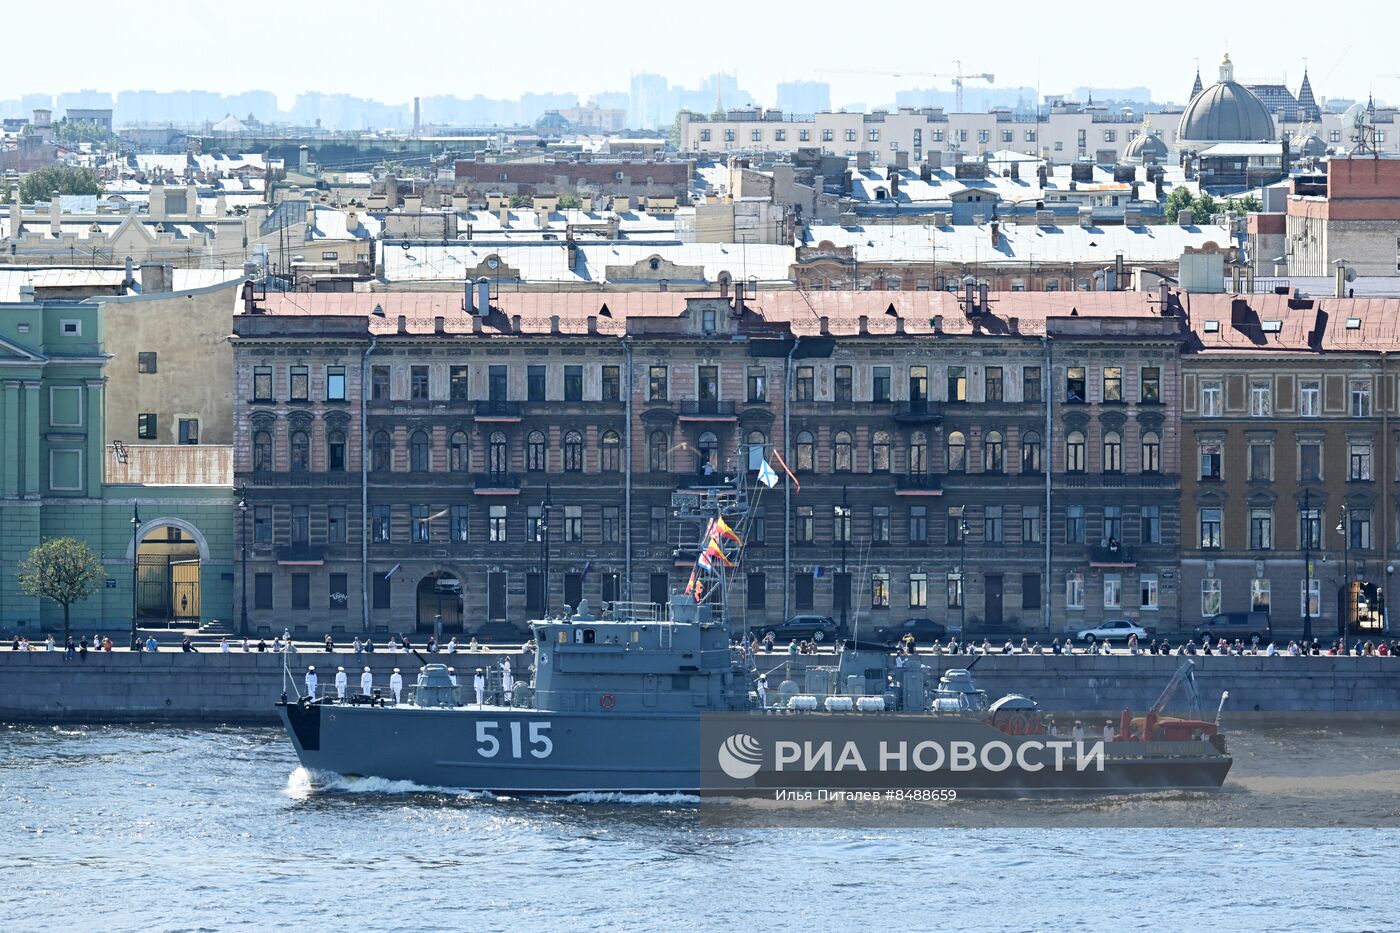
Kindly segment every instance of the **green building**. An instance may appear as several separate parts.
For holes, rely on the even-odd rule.
[[[109,576],[102,590],[72,608],[74,628],[119,636],[129,628],[135,610],[145,623],[171,621],[231,620],[234,578],[233,493],[222,472],[207,465],[229,455],[226,448],[104,447],[105,371],[110,359],[102,350],[101,304],[94,301],[23,301],[0,305],[0,631],[33,635],[62,628],[61,606],[21,594],[16,577],[19,562],[42,540],[69,535],[83,540],[102,558]]]

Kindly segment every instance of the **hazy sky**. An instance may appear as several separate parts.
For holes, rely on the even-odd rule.
[[[403,4],[346,0],[332,4],[287,0],[269,5],[181,4],[177,14],[90,0],[66,0],[59,23],[48,6],[14,3],[10,32],[33,39],[6,43],[0,67],[5,97],[27,92],[137,89],[272,90],[287,104],[302,90],[351,93],[397,103],[419,95],[514,97],[526,91],[594,92],[626,89],[631,73],[658,72],[689,86],[717,70],[738,74],[740,85],[771,105],[777,81],[817,77],[833,84],[833,103],[891,101],[896,88],[949,85],[912,72],[950,72],[957,57],[967,71],[993,71],[999,85],[1038,85],[1044,94],[1083,86],[1149,86],[1158,100],[1185,100],[1198,58],[1207,85],[1227,48],[1243,81],[1283,79],[1296,86],[1305,58],[1320,95],[1400,99],[1400,61],[1393,53],[1400,6],[1339,0],[1325,4],[1247,0],[1213,6],[1001,0],[987,4],[786,2],[704,3],[532,0],[503,3],[419,1]],[[903,72],[901,79],[837,71]]]

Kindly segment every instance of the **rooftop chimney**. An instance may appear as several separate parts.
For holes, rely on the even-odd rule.
[[[597,324],[597,315],[588,315],[586,319],[587,325],[587,333],[590,335],[595,335],[598,333]]]
[[[1178,211],[1177,220],[1178,225],[1182,227],[1189,227],[1195,224],[1194,213],[1189,209]]]
[[[555,314],[550,316],[550,331],[552,335],[557,335],[561,333],[560,319],[560,315]]]
[[[819,333],[823,336],[830,336],[829,317],[824,315],[819,318]]]
[[[930,323],[934,334],[942,334],[943,326],[943,315],[934,315],[931,319]]]
[[[401,335],[408,333],[407,324],[407,319],[406,315],[397,315],[397,333]]]
[[[440,315],[434,317],[434,334],[441,335],[445,333],[445,317]]]
[[[979,304],[979,312],[989,312],[989,285],[985,282],[979,284],[978,288]]]
[[[990,224],[991,245],[995,250],[1000,244],[1000,223],[994,219]]]
[[[464,283],[463,301],[461,306],[463,311],[471,316],[476,314],[474,299],[473,284],[469,277]]]
[[[511,316],[511,331],[517,334],[521,333],[522,317],[519,313]]]
[[[54,192],[51,198],[50,205],[50,229],[51,235],[57,237],[61,235],[61,222],[62,218],[61,197],[57,192]]]

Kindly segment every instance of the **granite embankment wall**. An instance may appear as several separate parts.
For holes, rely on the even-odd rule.
[[[61,652],[0,652],[0,721],[127,722],[275,722],[271,706],[283,690],[282,657],[271,654],[89,652],[86,661],[66,660]],[[1229,690],[1228,712],[1400,711],[1400,658],[1357,658],[1221,657],[1196,657],[1195,672],[1203,706],[1213,712],[1223,690]],[[1151,705],[1180,664],[1179,658],[1148,656],[990,656],[983,657],[973,670],[978,682],[993,698],[1008,692],[1025,692],[1051,711],[1117,711],[1125,707],[1139,711]],[[406,684],[412,684],[420,663],[413,656],[380,654],[365,657],[317,652],[296,655],[290,668],[299,687],[307,664],[316,664],[323,686],[332,682],[336,665],[345,665],[352,691],[358,688],[360,670],[368,663],[380,688],[386,687],[392,668],[401,667]],[[831,656],[790,660],[782,655],[759,655],[759,668],[773,671],[768,683],[775,689],[790,662],[798,676],[805,663],[832,664]],[[485,653],[431,656],[455,667],[465,687],[475,666],[497,662],[499,655]],[[924,656],[921,660],[936,671],[968,665],[970,657]],[[518,654],[512,653],[514,669],[521,672]]]

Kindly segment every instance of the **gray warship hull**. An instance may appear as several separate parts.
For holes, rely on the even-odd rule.
[[[1013,793],[1119,793],[1158,790],[1216,790],[1224,783],[1232,759],[1210,741],[1075,743],[1064,767],[1051,767],[1044,736],[1009,736],[981,721],[927,713],[797,713],[768,710],[705,712],[689,715],[622,711],[558,711],[504,707],[432,707],[291,703],[277,706],[303,767],[347,777],[371,776],[429,786],[512,795],[627,794],[665,793],[767,796],[777,789],[825,788],[838,779],[846,788],[897,789],[910,787],[911,771],[869,769],[855,776],[818,769],[764,770],[738,781],[719,768],[719,738],[726,735],[773,734],[775,729],[809,744],[831,735],[863,734],[872,742],[929,743],[945,749],[965,742],[974,762],[984,762],[982,750],[993,745],[1010,747],[1011,760],[1030,767],[941,767],[916,774],[920,786],[946,788],[973,795]]]

